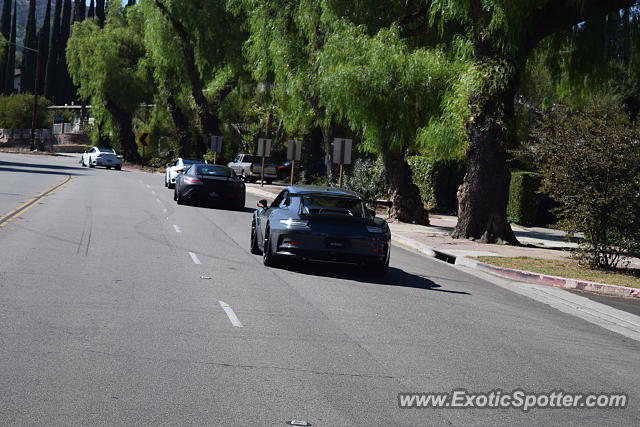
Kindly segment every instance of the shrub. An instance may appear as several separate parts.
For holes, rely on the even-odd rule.
[[[561,205],[557,210],[560,227],[571,233],[583,231],[585,238],[574,255],[594,267],[612,268],[629,257],[640,255],[640,131],[629,123],[628,118],[619,109],[609,108],[593,108],[586,112],[570,113],[559,111],[554,116],[545,118],[533,134],[534,142],[531,149],[538,157],[543,175],[543,189]]]
[[[528,172],[513,172],[511,178],[509,194],[509,202],[507,211],[508,221],[527,226],[535,223],[539,205],[539,191],[541,183],[541,178],[539,174]]]
[[[411,166],[414,182],[420,190],[423,203],[428,206],[430,210],[443,213],[452,214],[457,214],[457,190],[460,184],[462,184],[466,170],[466,162],[459,160],[438,160],[423,156],[413,156],[408,158],[409,165]]]
[[[29,94],[18,94],[9,96],[0,96],[0,128],[9,129],[30,129],[32,124],[33,100],[33,95]],[[48,109],[49,103],[45,98],[41,97],[38,100],[38,106],[36,120],[36,128],[51,128],[51,115]]]
[[[382,161],[379,159],[375,161],[368,159],[357,159],[352,166],[350,174],[345,176],[344,184],[345,188],[356,192],[367,199],[378,199],[387,197],[389,188],[389,185]]]

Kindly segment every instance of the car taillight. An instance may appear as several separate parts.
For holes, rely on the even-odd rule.
[[[177,170],[177,172],[176,170],[177,174],[182,174],[186,171],[182,170]]]
[[[185,183],[196,184],[202,183],[201,182],[199,179],[195,178],[185,177],[184,180]]]

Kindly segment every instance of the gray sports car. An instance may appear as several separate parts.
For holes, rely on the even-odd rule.
[[[375,211],[368,209],[367,205],[382,205],[391,206],[390,202],[384,202],[362,199],[357,193],[341,189],[312,186],[290,186],[283,189],[270,206],[265,199],[258,202],[258,207],[253,216],[251,231],[251,253],[262,254],[264,266],[274,266],[281,260],[288,258],[307,259],[363,264],[368,272],[378,275],[385,275],[389,265],[391,235],[388,225],[383,219],[375,217]]]

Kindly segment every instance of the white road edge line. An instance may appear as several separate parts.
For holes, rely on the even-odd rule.
[[[222,307],[230,321],[234,327],[243,327],[242,323],[241,323],[231,307],[226,303],[222,301],[219,301],[220,306]]]
[[[180,233],[181,231],[181,230],[177,225],[173,225],[174,228],[177,233]]]
[[[201,263],[196,254],[192,252],[189,252],[189,256],[190,255],[192,259],[195,264],[200,265]]]

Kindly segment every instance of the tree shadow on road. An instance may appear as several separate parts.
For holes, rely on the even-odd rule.
[[[78,173],[58,171],[48,170],[33,170],[13,168],[8,168],[4,167],[4,165],[0,163],[0,172],[16,172],[28,174],[41,174],[52,175],[69,176],[69,175],[73,176],[84,175]]]
[[[306,261],[302,262],[298,261],[289,261],[279,268],[304,274],[325,277],[353,280],[365,283],[421,289],[440,292],[463,295],[473,295],[468,292],[445,289],[440,285],[425,277],[407,272],[401,269],[390,267],[387,273],[384,277],[375,277],[367,273],[361,266],[354,265],[324,262]]]
[[[0,167],[4,168],[5,166],[16,167],[28,168],[43,169],[62,170],[81,169],[85,169],[78,166],[63,166],[59,165],[39,164],[28,163],[14,162],[0,161]]]

